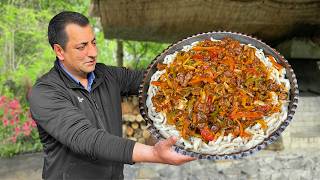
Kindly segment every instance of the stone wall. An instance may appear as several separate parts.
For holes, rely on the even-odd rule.
[[[320,144],[320,97],[304,97],[299,99],[297,111],[292,122],[283,133],[283,139],[284,147],[288,149],[299,148],[318,148]]]

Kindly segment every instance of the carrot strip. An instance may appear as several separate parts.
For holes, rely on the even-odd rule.
[[[277,62],[274,57],[269,55],[270,56],[266,56],[269,58],[273,65],[277,70],[281,70],[283,67],[279,64]]]

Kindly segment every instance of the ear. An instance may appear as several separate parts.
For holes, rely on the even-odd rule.
[[[58,44],[54,44],[53,47],[53,49],[55,53],[58,58],[58,59],[63,60],[64,60],[64,51],[62,47]]]

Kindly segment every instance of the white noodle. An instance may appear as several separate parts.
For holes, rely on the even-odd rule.
[[[207,144],[200,139],[201,138],[192,137],[188,140],[184,139],[180,136],[179,132],[174,126],[166,124],[166,118],[164,114],[155,110],[152,103],[151,98],[157,94],[158,88],[150,84],[148,91],[148,96],[146,102],[148,109],[148,114],[150,118],[153,122],[155,127],[160,131],[160,134],[167,138],[170,136],[174,136],[179,137],[177,144],[184,147],[186,149],[196,152],[208,154],[228,154],[245,150],[249,149],[255,146],[260,143],[279,127],[279,126],[287,117],[288,105],[288,101],[280,102],[282,105],[281,112],[272,114],[270,117],[263,117],[267,124],[268,128],[265,133],[259,123],[251,127],[246,128],[245,132],[246,131],[252,134],[251,140],[244,138],[238,137],[234,137],[230,134],[226,136],[220,136],[216,141],[212,141]],[[286,71],[284,67],[279,71],[275,68],[273,66],[271,62],[264,54],[262,49],[258,49],[250,44],[248,46],[256,49],[255,55],[259,58],[271,73],[270,78],[276,80],[274,81],[279,84],[283,83],[288,93],[290,89],[290,84],[289,80],[285,78]],[[178,52],[165,56],[163,63],[170,65],[174,60]],[[165,73],[165,69],[161,71],[158,71],[153,74],[150,81],[157,81],[161,75]],[[190,45],[184,46],[182,50],[186,52],[190,50],[194,46],[199,42],[195,42]],[[273,103],[279,103],[277,93],[272,93]],[[220,41],[213,39],[211,38],[212,41]],[[262,103],[260,102],[256,102],[257,104]]]

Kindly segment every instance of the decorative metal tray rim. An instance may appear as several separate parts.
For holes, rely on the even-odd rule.
[[[251,36],[236,32],[218,31],[196,34],[181,40],[177,42],[172,44],[156,57],[149,65],[145,73],[144,74],[144,78],[139,88],[139,104],[140,112],[142,116],[146,121],[148,125],[148,129],[152,135],[154,137],[158,140],[165,139],[154,126],[152,120],[148,116],[146,102],[147,93],[149,86],[151,76],[155,72],[157,63],[162,62],[165,56],[173,53],[182,49],[183,46],[191,44],[193,42],[202,40],[207,39],[211,37],[215,39],[221,39],[226,36],[228,36],[237,40],[244,44],[251,44],[259,49],[263,49],[264,53],[273,55],[281,65],[286,68],[286,75],[290,82],[290,100],[287,117],[285,121],[268,137],[264,139],[264,141],[253,147],[249,149],[229,154],[214,154],[216,155],[208,154],[204,154],[191,151],[185,149],[179,146],[174,146],[174,150],[179,153],[200,159],[216,160],[239,159],[245,157],[263,149],[268,145],[272,143],[276,140],[289,124],[292,120],[296,110],[298,103],[298,99],[299,93],[297,81],[295,74],[291,66],[285,58],[278,52],[260,40]]]

